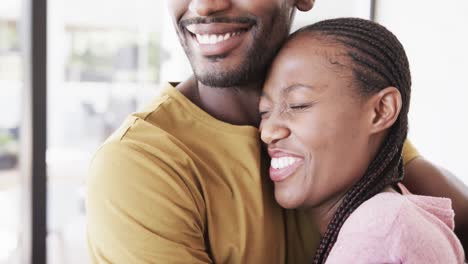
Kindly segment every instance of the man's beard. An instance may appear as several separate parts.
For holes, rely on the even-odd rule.
[[[254,83],[258,83],[262,82],[266,74],[267,67],[273,58],[274,52],[267,52],[268,49],[262,45],[257,45],[248,50],[243,61],[231,68],[217,69],[214,67],[197,67],[192,64],[195,76],[198,81],[207,86],[216,87],[238,87]],[[212,61],[216,65],[216,61],[224,59],[223,56],[214,56],[208,59]],[[258,39],[253,43],[261,43]]]
[[[269,39],[266,35],[268,34],[265,29],[260,35],[259,30],[253,32],[253,45],[245,53],[243,60],[233,67],[228,68],[224,67],[217,67],[216,62],[224,59],[230,55],[213,56],[206,58],[213,61],[208,67],[203,65],[194,58],[190,49],[187,44],[183,39],[183,35],[179,33],[179,38],[191,64],[195,77],[198,81],[207,86],[223,88],[228,87],[238,87],[248,85],[254,83],[261,83],[264,79],[269,66],[280,47],[284,36],[280,34],[273,39]],[[286,37],[288,33],[287,28],[284,28]]]

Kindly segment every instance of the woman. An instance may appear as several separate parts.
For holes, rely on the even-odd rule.
[[[275,197],[279,204],[285,208],[308,207],[323,236],[313,263],[463,263],[464,253],[460,243],[454,234],[453,210],[449,199],[411,195],[400,182],[404,176],[401,156],[402,148],[407,132],[411,81],[408,62],[404,49],[395,36],[381,25],[365,20],[350,17],[323,21],[304,28],[293,34],[275,59],[265,84],[259,108],[262,119],[260,128],[262,140],[267,144],[271,161],[270,176],[275,186]]]

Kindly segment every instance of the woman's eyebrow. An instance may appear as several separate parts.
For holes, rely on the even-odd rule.
[[[298,89],[307,89],[314,90],[316,89],[312,86],[307,85],[303,84],[294,84],[282,89],[282,92],[281,92],[283,96],[289,94],[289,93]]]
[[[313,86],[302,84],[292,84],[294,85],[290,85],[285,88],[282,88],[281,93],[281,94],[283,97],[290,93],[291,92],[300,89],[316,90],[315,89]],[[263,91],[262,91],[260,95],[260,97],[264,98],[267,100],[271,101],[271,96]]]

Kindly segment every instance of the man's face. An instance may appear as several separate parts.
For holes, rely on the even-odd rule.
[[[173,0],[169,0],[169,7],[180,41],[190,61],[197,80],[208,86],[223,87],[240,86],[262,81],[268,65],[281,45],[288,35],[290,26],[294,11],[295,0]]]

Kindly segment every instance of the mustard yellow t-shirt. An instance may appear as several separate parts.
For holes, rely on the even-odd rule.
[[[409,140],[406,140],[403,147],[402,154],[403,161],[404,165],[406,165],[411,161],[420,156],[420,154],[414,146]]]
[[[87,183],[88,188],[87,207],[88,242],[93,263],[218,263],[309,263],[313,256],[318,239],[318,235],[304,214],[298,211],[283,211],[274,200],[273,189],[266,173],[268,165],[262,166],[258,129],[250,126],[234,126],[215,119],[193,104],[176,89],[168,84],[161,96],[144,111],[131,115],[120,128],[106,141],[93,158]]]

